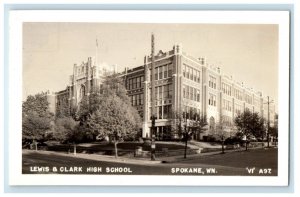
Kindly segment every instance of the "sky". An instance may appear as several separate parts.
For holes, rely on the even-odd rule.
[[[250,24],[172,24],[96,23],[23,23],[23,101],[29,95],[48,90],[55,92],[65,89],[69,82],[69,77],[72,73],[73,65],[86,62],[88,57],[93,57],[96,53],[96,38],[98,42],[98,60],[102,66],[108,67],[114,65],[118,65],[118,71],[122,71],[127,67],[131,68],[142,65],[144,56],[151,54],[151,33],[155,34],[156,54],[159,50],[170,51],[175,43],[182,43],[183,51],[196,58],[205,57],[209,63],[219,66],[223,74],[233,77],[235,81],[243,82],[246,86],[263,92],[264,96],[270,96],[277,104],[278,98],[278,25]]]

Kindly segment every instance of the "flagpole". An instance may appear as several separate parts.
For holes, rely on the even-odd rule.
[[[95,65],[98,66],[98,40],[96,37],[96,53],[95,57],[96,55],[95,60]]]

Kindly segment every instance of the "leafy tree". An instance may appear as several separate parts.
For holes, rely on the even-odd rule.
[[[22,107],[22,138],[23,142],[30,141],[28,142],[33,142],[35,144],[35,148],[37,151],[37,143],[40,142],[44,141],[47,139],[47,135],[51,130],[53,126],[53,115],[49,110],[49,104],[47,100],[46,93],[42,92],[33,96],[31,95],[27,97],[26,101],[23,102]]]
[[[79,122],[75,121],[73,118],[69,117],[62,117],[64,118],[60,118],[56,119],[55,124],[55,130],[53,136],[55,139],[63,143],[73,143],[74,150],[74,154],[76,154],[76,144],[80,142],[81,142],[82,139],[84,134],[83,133],[79,125]]]
[[[221,141],[222,149],[222,154],[226,153],[225,152],[224,144],[226,139],[230,136],[228,132],[226,131],[225,130],[226,126],[227,127],[224,121],[223,122],[223,118],[222,117],[219,123],[217,123],[216,128],[216,140],[220,140]]]
[[[207,119],[205,115],[200,115],[196,113],[192,115],[191,119],[188,120],[186,117],[186,113],[184,113],[184,121],[183,126],[184,124],[183,134],[183,139],[185,143],[184,159],[185,158],[186,158],[187,153],[187,149],[188,141],[192,139],[192,136],[194,136],[197,134],[203,133],[205,130],[206,125],[207,127]]]
[[[116,74],[112,73],[107,75],[104,79],[100,92],[95,94],[88,99],[89,104],[81,105],[80,107],[83,113],[81,114],[85,114],[86,126],[89,133],[94,136],[103,137],[109,136],[113,138],[115,149],[115,153],[116,157],[118,156],[117,149],[117,144],[125,138],[131,138],[134,136],[136,136],[141,126],[141,119],[136,109],[132,106],[123,83],[123,80]]]
[[[245,137],[246,145],[246,151],[248,148],[248,144],[250,140],[253,136],[261,136],[261,132],[263,131],[263,120],[259,117],[258,113],[253,113],[248,110],[244,111],[246,112],[240,114],[236,117],[234,121],[236,126],[238,130],[238,135],[243,137],[244,139]]]
[[[107,73],[103,77],[103,82],[100,89],[93,89],[93,92],[88,96],[86,96],[81,100],[77,114],[77,120],[79,120],[82,127],[85,128],[87,138],[95,140],[97,136],[97,132],[89,128],[89,125],[87,125],[87,122],[95,112],[101,110],[104,103],[111,95],[113,95],[121,99],[124,105],[132,106],[129,98],[127,95],[127,91],[124,85],[124,81],[118,74],[105,72]],[[136,120],[140,122],[140,117],[136,110],[132,108],[133,113]]]
[[[273,136],[275,142],[275,146],[278,144],[276,144],[278,141],[278,114],[276,114],[275,117],[275,121],[273,126],[269,127],[269,133],[272,137]]]
[[[258,113],[252,113],[254,121],[252,127],[253,131],[253,135],[258,139],[261,139],[262,142],[263,142],[263,141],[265,137],[266,132],[266,128],[265,124],[266,122],[264,118],[259,116]],[[262,147],[264,147],[264,144],[262,143]]]
[[[126,137],[132,136],[136,135],[140,128],[140,119],[136,117],[137,111],[133,107],[125,102],[119,97],[114,94],[107,97],[101,103],[100,109],[94,112],[91,116],[87,121],[87,124],[90,129],[91,130],[100,137],[104,137],[108,136],[112,137],[115,149],[115,156],[118,157],[118,153],[117,144],[122,141]]]

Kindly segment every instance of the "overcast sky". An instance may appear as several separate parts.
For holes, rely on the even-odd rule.
[[[151,24],[73,23],[24,23],[23,28],[23,100],[30,94],[34,94],[39,92],[48,90],[53,91],[59,91],[65,89],[68,84],[69,77],[72,73],[73,65],[75,63],[79,64],[83,61],[87,61],[88,57],[95,56],[96,50],[96,39],[98,39],[99,48],[98,53],[99,62],[103,65],[107,66],[117,64],[119,71],[123,71],[125,67],[135,67],[143,64],[143,57],[150,54],[151,50],[150,42],[151,38],[151,32],[155,33],[156,45],[156,53],[160,50],[165,51],[170,51],[175,43],[181,43],[183,47],[183,51],[191,55],[196,58],[201,57],[206,57],[208,62],[215,64],[219,64],[223,73],[233,77],[237,81],[243,82],[247,86],[263,92],[265,96],[269,96],[275,99],[277,104],[278,84],[278,25],[241,25],[179,24]]]

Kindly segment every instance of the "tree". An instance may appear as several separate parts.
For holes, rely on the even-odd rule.
[[[275,146],[277,145],[278,139],[278,114],[275,114],[275,118],[274,125],[269,128],[269,133],[273,138],[273,139],[275,142]]]
[[[225,152],[224,143],[226,139],[230,136],[228,132],[225,130],[227,126],[226,125],[226,124],[223,119],[222,117],[218,124],[217,122],[216,129],[216,139],[221,141],[222,149],[222,154],[226,153]]]
[[[253,133],[254,136],[258,139],[262,138],[261,139],[262,142],[264,142],[263,141],[265,137],[266,132],[266,128],[265,124],[266,122],[264,118],[259,116],[258,113],[253,113],[252,116],[253,114],[253,119],[254,119],[252,127]],[[264,144],[262,143],[262,148],[263,146],[264,148]]]
[[[238,136],[245,138],[246,146],[246,150],[248,150],[248,144],[252,137],[260,135],[263,129],[262,119],[259,117],[258,113],[253,113],[248,110],[247,109],[244,113],[240,114],[236,117],[234,121],[236,126],[238,130]]]
[[[64,118],[60,118],[56,119],[55,124],[55,130],[53,136],[55,139],[63,143],[72,143],[74,148],[74,153],[76,156],[76,144],[79,143],[82,139],[84,134],[83,133],[79,125],[79,122],[75,121],[73,118],[69,117],[62,117]]]
[[[125,138],[129,138],[133,136],[136,136],[141,126],[141,119],[136,109],[132,106],[123,83],[123,79],[114,73],[106,76],[99,94],[91,99],[94,99],[89,101],[89,109],[86,116],[86,125],[89,131],[92,135],[100,137],[104,137],[109,136],[113,138],[115,149],[115,156],[118,156],[117,144]]]
[[[22,138],[23,142],[29,141],[31,144],[31,142],[35,144],[35,148],[37,151],[37,143],[40,142],[45,141],[47,138],[47,134],[51,131],[52,127],[53,119],[53,115],[49,110],[49,104],[47,100],[46,93],[41,92],[33,96],[31,95],[27,97],[26,101],[23,102],[22,107]]]
[[[194,134],[199,134],[204,132],[205,128],[207,125],[207,119],[205,115],[200,115],[196,113],[195,114],[191,114],[191,119],[187,119],[187,115],[188,114],[184,113],[184,121],[183,126],[184,124],[183,135],[183,139],[185,143],[184,159],[187,155],[187,149],[188,141],[192,139],[192,136],[196,135]]]
[[[119,97],[113,94],[113,95],[107,97],[101,104],[101,110],[95,111],[87,121],[88,127],[96,134],[100,137],[104,137],[108,136],[112,137],[115,149],[115,157],[118,158],[118,153],[117,144],[121,141],[126,137],[132,136],[137,134],[140,128],[140,119],[136,117],[137,112],[132,106],[127,104]]]

